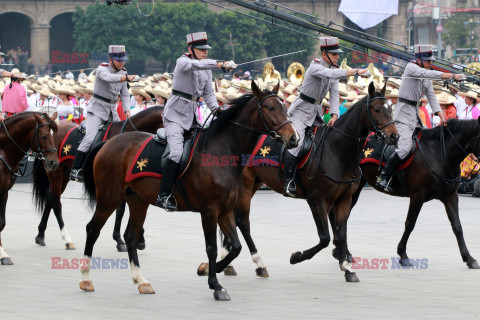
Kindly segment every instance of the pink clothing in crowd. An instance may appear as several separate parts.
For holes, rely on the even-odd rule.
[[[19,83],[13,82],[10,89],[10,84],[6,85],[4,89],[3,97],[2,102],[2,106],[3,112],[16,113],[24,111],[28,108],[27,95],[26,89]]]

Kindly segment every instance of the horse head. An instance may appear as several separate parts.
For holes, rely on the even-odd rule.
[[[34,140],[31,146],[31,148],[37,157],[44,162],[46,170],[54,170],[59,167],[59,162],[57,152],[54,141],[53,134],[57,132],[58,130],[57,124],[45,113],[41,114],[37,113],[33,113],[36,120],[35,134],[33,138]],[[56,111],[52,118],[56,119],[57,114]]]
[[[398,141],[399,135],[393,121],[392,116],[385,104],[385,99],[386,83],[380,92],[376,92],[375,87],[373,82],[371,82],[368,87],[367,106],[366,110],[367,116],[367,125],[369,129],[383,137],[388,144],[394,144]]]
[[[260,90],[254,81],[252,79],[251,86],[253,94],[257,99],[258,112],[257,119],[258,117],[257,126],[263,130],[273,138],[280,141],[288,148],[293,148],[298,145],[299,137],[298,133],[289,119],[286,106],[278,96],[277,94],[279,90],[280,82],[274,87],[273,91],[263,90],[265,91]]]

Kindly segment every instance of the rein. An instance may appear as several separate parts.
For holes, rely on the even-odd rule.
[[[286,143],[278,133],[279,129],[280,130],[286,125],[292,122],[291,120],[287,120],[282,123],[272,130],[269,130],[263,113],[262,106],[263,102],[269,98],[274,97],[279,98],[277,94],[269,94],[267,95],[261,99],[255,96],[258,100],[257,104],[259,111],[260,116],[262,120],[264,126],[266,130],[264,131],[258,130],[242,124],[234,121],[230,121],[231,123],[255,132],[260,134],[264,134],[270,136],[272,139],[280,141],[285,145],[286,145]]]

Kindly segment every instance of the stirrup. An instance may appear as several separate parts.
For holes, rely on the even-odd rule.
[[[390,186],[392,182],[393,176],[388,179],[389,180],[385,179],[377,179],[376,184],[376,186],[383,190],[384,191],[388,193],[391,193],[393,190],[394,189]]]
[[[71,169],[70,176],[70,180],[78,182],[83,182],[84,180],[83,174],[81,173],[82,169]]]
[[[295,198],[296,196],[296,187],[295,183],[293,178],[285,185],[283,195],[287,197],[290,197]],[[294,188],[291,190],[295,190],[295,191],[292,192],[290,189],[290,187]],[[293,186],[292,184],[293,182]]]
[[[155,205],[158,207],[162,208],[166,211],[169,212],[178,211],[178,207],[177,206],[178,204],[175,197],[171,194],[166,197],[160,197],[160,195],[157,196],[156,203]],[[175,202],[175,205],[174,205],[169,202],[170,198],[173,198]]]

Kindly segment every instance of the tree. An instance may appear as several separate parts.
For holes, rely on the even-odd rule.
[[[442,35],[442,39],[446,44],[451,46],[455,48],[459,48],[470,47],[478,37],[475,33],[470,34],[472,30],[470,29],[476,26],[468,21],[472,19],[472,16],[468,14],[464,13],[453,13],[445,25],[445,29]]]

